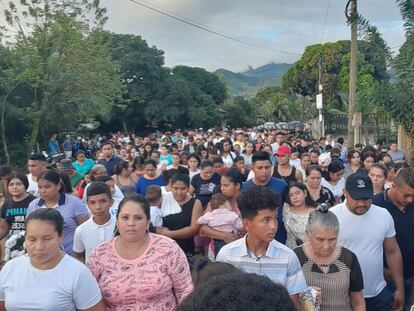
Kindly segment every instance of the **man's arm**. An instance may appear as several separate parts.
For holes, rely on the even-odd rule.
[[[404,306],[404,290],[403,269],[402,258],[399,246],[398,245],[395,236],[391,237],[385,238],[384,243],[384,251],[388,266],[394,282],[396,287],[396,290],[394,294],[394,306],[395,310],[402,311]]]
[[[81,253],[73,252],[73,257],[77,259],[83,263],[85,263],[84,254],[84,252]]]

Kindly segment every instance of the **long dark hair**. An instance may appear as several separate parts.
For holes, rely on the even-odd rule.
[[[306,187],[303,183],[297,182],[290,182],[286,192],[286,201],[290,206],[291,204],[291,202],[289,196],[290,189],[294,188],[294,187],[299,189],[303,191],[306,195],[305,196],[305,205],[307,206],[316,208],[317,207],[317,203],[313,200]]]
[[[122,200],[119,204],[117,213],[116,217],[118,220],[120,212],[126,203],[131,202],[138,204],[142,209],[148,221],[149,219],[150,221],[150,207],[148,202],[144,196],[137,194],[132,194],[125,197]],[[118,236],[119,235],[119,231],[117,227],[116,227],[114,232],[114,236]]]

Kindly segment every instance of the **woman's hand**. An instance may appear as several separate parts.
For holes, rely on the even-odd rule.
[[[236,237],[233,233],[223,233],[223,240],[225,244],[228,244],[236,240],[237,239],[237,235]]]
[[[156,228],[156,233],[164,236],[170,237],[171,232],[168,228],[164,227],[158,227],[160,228]]]

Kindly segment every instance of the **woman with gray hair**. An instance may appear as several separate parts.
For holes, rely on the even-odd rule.
[[[339,230],[339,223],[337,218],[334,213],[330,212],[328,204],[322,204],[309,214],[308,223],[306,227],[306,234],[310,240],[294,250],[300,261],[305,278],[308,285],[321,290],[321,300],[320,311],[365,311],[365,301],[362,293],[363,285],[363,279],[361,269],[356,255],[346,248],[337,245],[337,238]]]

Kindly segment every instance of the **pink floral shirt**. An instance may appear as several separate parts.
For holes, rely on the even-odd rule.
[[[109,310],[136,311],[140,310],[151,311],[171,311],[176,310],[178,304],[192,291],[193,287],[188,263],[185,255],[176,242],[166,237],[150,233],[150,240],[146,251],[138,258],[131,260],[124,259],[117,252],[115,248],[115,238],[100,245],[94,250],[89,259],[87,265],[97,280],[103,297]]]

